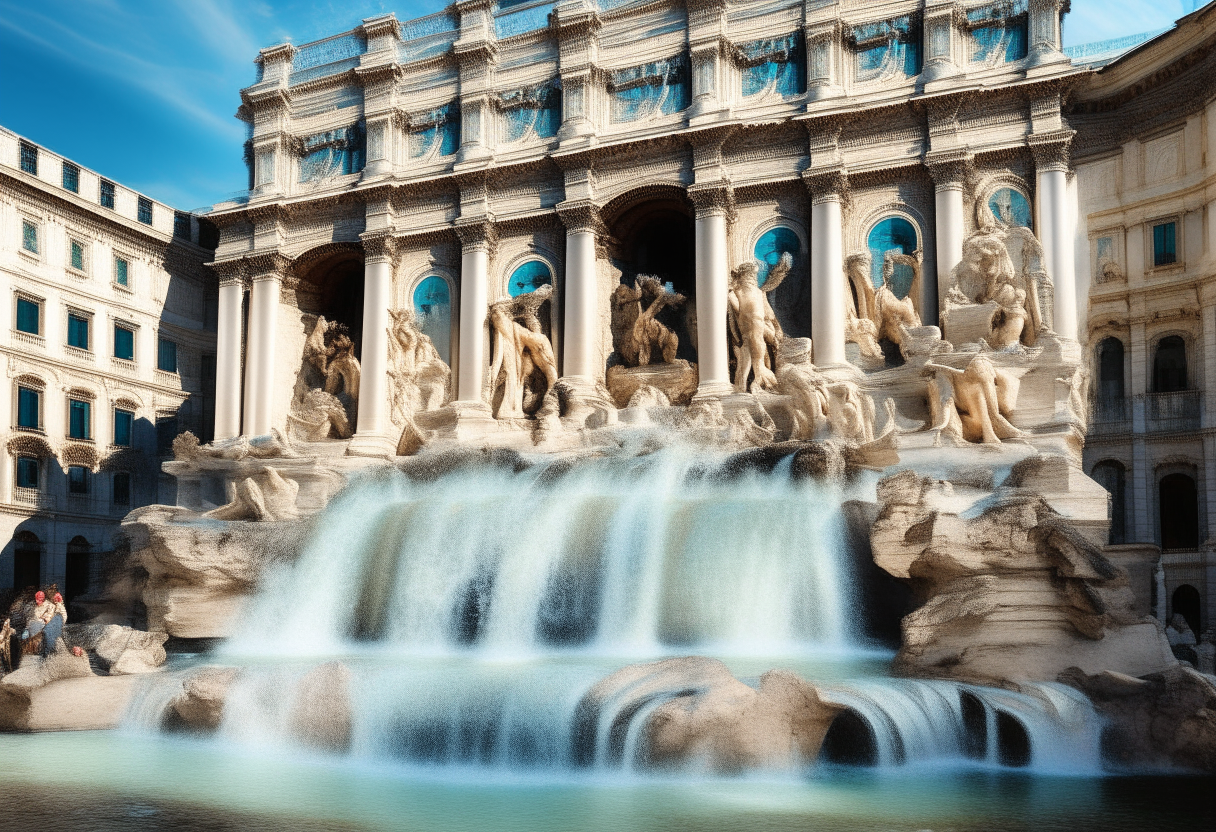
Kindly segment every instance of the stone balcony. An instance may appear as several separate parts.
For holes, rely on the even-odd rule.
[[[1146,428],[1148,433],[1172,433],[1198,430],[1201,424],[1201,406],[1203,390],[1186,390],[1166,393],[1150,393],[1144,395]]]

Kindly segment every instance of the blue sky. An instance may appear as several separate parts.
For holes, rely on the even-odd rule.
[[[303,43],[350,29],[366,17],[394,10],[402,21],[440,10],[445,0],[346,0],[339,2],[257,0],[0,0],[0,124],[111,178],[181,209],[206,206],[245,186],[242,158],[243,126],[232,116],[239,104],[239,89],[253,81],[257,48],[285,41]],[[1077,44],[1164,28],[1191,9],[1194,0],[1072,0],[1072,13],[1065,18],[1064,43]]]

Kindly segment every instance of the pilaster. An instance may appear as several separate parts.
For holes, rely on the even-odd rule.
[[[688,15],[688,34],[692,73],[692,101],[689,111],[689,124],[701,124],[729,117],[730,109],[723,93],[727,88],[729,67],[727,59],[730,44],[728,39],[726,5],[726,0],[686,0]]]
[[[261,68],[261,78],[257,83],[242,92],[243,110],[253,128],[250,143],[253,194],[254,198],[285,193],[290,180],[291,158],[288,149],[290,138],[287,129],[290,102],[289,80],[296,48],[287,43],[261,49],[257,61]]]
[[[807,56],[807,90],[806,97],[808,108],[815,102],[837,97],[843,95],[843,32],[835,3],[822,4],[808,0],[804,17],[804,34]]]
[[[596,65],[598,54],[598,34],[602,24],[594,7],[589,7],[579,0],[571,0],[557,4],[551,18],[551,26],[558,43],[559,57],[559,71],[562,87],[563,123],[557,134],[562,148],[592,143],[597,129],[593,116],[598,110],[601,83]]]
[[[927,0],[924,11],[923,44],[924,63],[922,70],[922,77],[926,84],[926,91],[931,91],[935,82],[956,77],[962,73],[959,65],[965,60],[960,26],[966,15],[958,0]]]
[[[1027,77],[1031,77],[1049,72],[1054,72],[1071,66],[1070,59],[1061,51],[1061,21],[1063,14],[1069,10],[1070,0],[1029,0]]]
[[[452,47],[459,67],[460,79],[461,145],[455,164],[476,166],[492,160],[493,150],[489,143],[489,121],[493,113],[491,99],[494,82],[494,71],[497,60],[497,47],[492,14],[493,0],[459,0],[453,5],[460,19],[460,35]]]
[[[366,124],[366,163],[363,174],[364,181],[391,173],[395,160],[400,157],[400,149],[404,134],[401,121],[396,112],[396,88],[402,76],[402,70],[398,60],[397,46],[400,42],[400,25],[393,13],[365,19],[360,28],[368,44],[368,50],[361,58],[356,73],[362,83],[364,94],[364,116]]]

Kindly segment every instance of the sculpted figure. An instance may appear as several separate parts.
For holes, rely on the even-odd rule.
[[[926,371],[929,375],[929,402],[933,425],[931,429],[937,433],[936,444],[944,433],[958,443],[964,441],[998,445],[1003,440],[1022,436],[1022,432],[1008,421],[1015,404],[1018,385],[1016,379],[996,369],[988,358],[977,354],[963,370],[933,363],[926,364]]]
[[[778,383],[774,373],[777,352],[785,336],[768,299],[768,295],[779,287],[792,267],[792,256],[789,252],[783,254],[778,263],[771,268],[763,287],[758,282],[760,262],[753,260],[738,267],[732,272],[728,300],[728,328],[737,363],[734,384],[736,392],[747,392],[756,388],[771,389]],[[747,379],[754,374],[750,387]]]
[[[297,391],[288,422],[298,438],[314,441],[328,439],[333,435],[345,439],[352,435],[353,414],[358,402],[360,382],[360,365],[354,354],[354,346],[344,325],[318,316],[302,350],[304,363],[315,368],[322,378],[320,389],[309,390],[308,385],[314,383],[305,376],[301,377],[304,389]],[[337,409],[343,410],[339,416]]]
[[[846,263],[846,272],[850,291],[846,293],[845,326],[845,343],[856,343],[863,357],[873,360],[883,360],[883,354],[878,342],[878,328],[874,321],[876,301],[874,290],[869,278],[869,254],[853,254],[848,257]]]
[[[324,390],[333,396],[343,391],[353,402],[358,400],[360,380],[360,366],[354,355],[354,345],[346,334],[339,332],[334,336],[331,347],[327,351],[328,363]]]
[[[905,327],[920,327],[922,322],[914,300],[920,296],[921,272],[921,259],[919,251],[910,256],[893,250],[884,255],[883,274],[883,285],[875,291],[874,302],[876,313],[875,321],[879,339],[886,338],[898,345],[903,345]],[[896,265],[908,265],[913,271],[914,276],[907,295],[901,299],[897,297],[890,287]]]
[[[1001,349],[1018,344],[1032,346],[1045,328],[1037,284],[1046,277],[1036,265],[1041,262],[1042,252],[1041,246],[1028,229],[1017,227],[989,227],[977,230],[964,241],[962,260],[953,272],[954,282],[949,294],[948,304],[953,306],[992,303],[999,307],[991,322],[991,331],[986,339],[992,348]],[[1017,244],[1022,268],[1016,268],[1008,246]]]
[[[252,458],[294,457],[298,456],[285,436],[273,427],[268,435],[251,437],[241,436],[223,440],[218,440],[206,445],[201,445],[197,437],[191,431],[185,431],[173,440],[172,449],[176,460],[220,459],[241,460]]]
[[[451,370],[440,356],[430,337],[421,332],[413,309],[390,310],[390,377],[393,381],[393,413],[395,422],[414,412],[433,410],[444,405],[448,393]]]
[[[667,306],[681,306],[686,300],[683,295],[667,291],[658,278],[646,275],[638,275],[632,288],[622,283],[612,292],[612,328],[614,347],[627,367],[648,366],[657,357],[661,356],[663,364],[675,361],[678,345],[678,336],[655,318]]]
[[[548,284],[528,293],[491,304],[488,317],[494,333],[494,355],[490,375],[492,387],[496,390],[500,373],[502,377],[503,395],[496,414],[497,418],[524,417],[529,404],[533,410],[557,381],[556,359],[550,342],[543,332],[538,313],[540,306],[552,296],[552,285]],[[543,382],[543,389],[533,389]]]
[[[792,399],[792,439],[821,440],[830,435],[835,438],[864,444],[874,439],[875,407],[872,398],[861,391],[856,383],[849,381],[832,381],[823,375],[809,362],[809,350],[805,353],[785,356],[777,373],[779,391]]]
[[[319,441],[331,438],[331,432],[344,439],[349,438],[354,434],[343,404],[335,396],[320,389],[313,389],[306,394],[302,402],[295,407],[289,417],[289,424],[293,430],[293,435],[308,441]]]

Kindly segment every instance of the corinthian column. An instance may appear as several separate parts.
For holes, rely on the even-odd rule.
[[[486,329],[486,320],[488,309],[488,262],[495,239],[495,231],[492,223],[485,219],[462,223],[457,221],[456,230],[462,244],[460,299],[459,367],[457,382],[457,401],[482,403],[485,370],[488,363]]]
[[[565,305],[563,369],[562,376],[591,386],[603,377],[603,358],[599,347],[602,342],[597,297],[596,254],[596,235],[599,229],[598,207],[588,201],[562,202],[556,209],[567,228],[565,268]]]
[[[935,202],[936,286],[934,292],[926,285],[922,293],[922,319],[926,325],[936,324],[938,315],[945,304],[945,297],[951,284],[952,271],[961,261],[965,233],[964,184],[971,156],[964,150],[926,154],[925,163],[935,184]]]
[[[729,281],[726,230],[728,214],[731,208],[732,194],[728,184],[718,183],[689,187],[689,194],[695,208],[695,258],[696,280],[697,347],[699,379],[697,396],[726,396],[734,391],[729,374],[729,359],[726,327]]]
[[[250,347],[247,363],[246,384],[245,433],[249,435],[264,435],[274,426],[275,356],[276,350],[278,309],[282,287],[289,268],[289,262],[279,254],[257,258],[249,264],[253,272],[250,309],[249,343]]]
[[[820,367],[845,364],[845,285],[842,230],[842,204],[847,188],[847,177],[842,167],[804,174],[804,180],[811,194],[811,254],[812,338],[814,363]]]
[[[1075,283],[1074,240],[1075,206],[1070,210],[1067,181],[1069,166],[1069,145],[1075,132],[1070,129],[1030,136],[1027,140],[1035,157],[1038,179],[1039,236],[1044,250],[1045,265],[1053,283],[1054,311],[1054,331],[1062,338],[1076,340],[1078,329]]]
[[[384,436],[389,430],[390,422],[388,411],[388,355],[389,309],[392,304],[391,294],[396,247],[395,239],[382,231],[361,235],[365,254],[365,280],[359,392],[356,434],[359,439]]]
[[[238,264],[231,264],[232,268],[220,276],[217,324],[216,397],[214,439],[219,440],[237,437],[241,432],[241,369],[242,347],[242,307],[246,286],[244,277]]]

